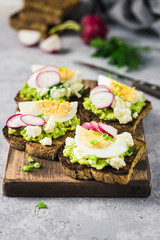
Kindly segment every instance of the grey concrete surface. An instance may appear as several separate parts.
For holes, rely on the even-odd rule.
[[[153,104],[153,110],[143,121],[148,150],[150,166],[152,178],[152,192],[150,197],[146,198],[127,199],[123,198],[98,198],[15,198],[5,197],[0,191],[0,240],[28,240],[32,239],[37,240],[60,240],[64,239],[69,240],[74,240],[78,239],[83,240],[156,240],[160,239],[160,158],[160,101],[157,99],[146,94],[146,96]],[[31,64],[48,64],[63,65],[81,70],[84,78],[93,79],[97,79],[98,73],[75,65],[72,61],[79,59],[101,65],[106,67],[106,61],[89,58],[93,50],[83,44],[77,36],[63,36],[64,47],[68,49],[68,53],[53,55],[44,54],[37,48],[26,48],[20,45],[17,39],[16,32],[9,27],[7,21],[7,17],[4,16],[0,18],[0,126],[3,127],[7,118],[14,113],[16,105],[13,99],[17,92],[22,86],[27,77],[30,73],[30,68]],[[155,83],[160,85],[160,52],[152,52],[146,55],[146,63],[141,69],[128,74],[136,78]],[[123,29],[111,27],[110,34],[122,37],[136,44],[160,46],[159,39],[151,37],[141,37],[134,34]],[[8,146],[2,135],[0,128],[0,183],[2,181]],[[47,206],[47,209],[38,210],[37,205],[39,201],[44,201]]]

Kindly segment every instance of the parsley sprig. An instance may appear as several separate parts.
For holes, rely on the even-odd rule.
[[[108,58],[108,63],[112,65],[116,65],[119,68],[123,67],[127,67],[129,71],[130,70],[133,70],[139,67],[143,63],[142,58],[142,53],[147,51],[156,50],[160,50],[159,48],[146,46],[141,47],[135,46],[131,44],[128,44],[124,41],[113,36],[109,38],[106,41],[100,38],[93,39],[90,43],[91,46],[96,48],[96,49],[95,53],[91,56],[95,57],[104,58]]]

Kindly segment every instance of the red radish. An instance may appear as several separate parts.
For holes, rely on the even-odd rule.
[[[50,70],[58,72],[59,68],[56,66],[52,65],[48,65],[46,66],[45,66],[40,69],[39,68],[39,72],[50,71]]]
[[[18,38],[21,44],[28,47],[34,46],[38,44],[40,40],[41,37],[40,32],[32,30],[19,30],[18,33]]]
[[[99,86],[95,86],[95,87],[91,89],[90,94],[90,95],[94,95],[92,94],[103,91],[110,92],[110,91],[107,86],[103,85]]]
[[[106,24],[104,20],[99,16],[98,15],[90,14],[92,15],[87,15],[82,18],[81,21],[82,28],[81,37],[84,42],[88,44],[93,39],[97,37],[99,37],[105,39],[107,32],[108,34],[108,29]]]
[[[98,122],[98,125],[99,129],[103,132],[101,133],[106,133],[113,138],[117,136],[117,134],[118,130],[112,126],[110,125],[104,124],[100,122]]]
[[[87,129],[91,129],[90,123],[89,122],[85,122],[82,126],[82,127]]]
[[[62,43],[58,35],[56,34],[53,35],[44,40],[40,43],[40,49],[44,51],[44,52],[51,53],[55,53],[60,51],[63,47],[62,48]]]
[[[94,93],[91,98],[91,100],[94,106],[99,109],[103,109],[107,108],[112,105],[114,99],[114,95],[110,92],[103,91],[95,93]]]
[[[60,83],[61,79],[61,77],[59,73],[55,71],[43,71],[45,72],[40,72],[37,77],[36,80],[37,86],[41,88],[48,87],[50,87],[59,83]]]
[[[91,121],[90,124],[90,129],[97,132],[101,133],[101,131],[98,126],[98,123],[94,121]]]
[[[21,121],[27,125],[34,126],[42,126],[46,123],[45,122],[44,118],[33,115],[28,114],[24,114],[26,115],[23,115],[20,117]]]
[[[21,118],[22,114],[17,114],[12,116],[7,120],[6,125],[7,127],[15,129],[19,128],[23,126],[27,126],[26,125],[25,123],[21,121],[20,116]]]

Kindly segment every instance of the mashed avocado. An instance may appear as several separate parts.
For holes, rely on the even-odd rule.
[[[115,117],[113,109],[110,107],[111,108],[101,109],[97,109],[92,103],[90,99],[90,97],[88,97],[84,99],[83,105],[86,110],[90,110],[91,111],[96,115],[98,115],[100,119],[108,120],[111,121],[115,121],[116,119],[116,117]],[[143,96],[143,99],[134,104],[133,105],[132,103],[130,108],[132,113],[132,116],[135,112],[140,113],[142,109],[146,104],[145,102],[145,98]]]
[[[69,157],[72,164],[73,163],[78,163],[82,165],[87,165],[85,166],[96,168],[97,170],[101,170],[105,167],[111,164],[109,164],[109,163],[112,158],[105,159],[99,158],[96,159],[96,161],[89,161],[90,156],[89,156],[85,154],[80,150],[77,147],[74,138],[70,138],[71,140],[71,142],[69,144],[65,145],[63,152],[64,156]],[[129,156],[136,152],[136,148],[132,151],[130,147],[128,147],[127,151],[119,156],[117,157],[123,160],[125,156]],[[75,155],[75,151],[76,149],[76,153]]]
[[[101,109],[97,109],[92,103],[89,97],[88,97],[84,99],[83,105],[86,110],[90,110],[91,111],[95,114],[99,116],[100,119],[108,120],[113,121],[117,120],[116,119],[116,118],[112,109],[111,108]]]
[[[36,90],[36,88],[30,88],[26,82],[25,82],[23,87],[20,92],[21,99],[22,97],[23,99],[28,101],[33,100],[33,101],[47,99],[50,97],[46,95],[47,96],[40,96],[40,95]]]
[[[17,128],[19,129],[14,129],[8,128],[8,133],[13,135],[22,136],[23,136],[24,139],[28,141],[38,142],[42,139],[46,137],[48,137],[54,139],[55,139],[63,135],[68,131],[71,130],[71,131],[76,129],[76,127],[80,122],[76,115],[70,120],[65,122],[58,122],[60,121],[55,122],[55,124],[54,131],[50,133],[46,133],[43,128],[44,127],[41,127],[42,131],[40,135],[34,138],[27,135],[27,131],[26,131],[25,127]]]
[[[142,109],[146,104],[145,101],[138,101],[137,103],[133,104],[132,103],[130,108],[132,112],[132,116],[135,112],[140,113]]]

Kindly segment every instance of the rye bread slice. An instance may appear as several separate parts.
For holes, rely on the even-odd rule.
[[[92,112],[88,110],[86,110],[83,106],[83,99],[81,99],[81,101],[79,103],[79,107],[78,116],[80,119],[82,124],[85,122],[89,122],[93,120],[94,121],[99,122],[99,121],[104,123],[107,124],[111,125],[116,128],[117,128],[119,133],[121,133],[125,131],[129,132],[133,134],[135,134],[135,131],[137,126],[141,120],[145,118],[147,114],[151,111],[152,107],[151,102],[150,103],[147,99],[146,102],[145,100],[146,104],[142,109],[142,110],[139,114],[137,118],[132,120],[133,121],[126,123],[128,124],[120,124],[118,120],[114,121],[108,121],[100,119],[98,115],[96,115]]]
[[[83,165],[81,165],[77,163],[71,163],[69,158],[64,156],[63,153],[63,145],[60,149],[58,156],[60,163],[65,174],[73,178],[78,179],[88,180],[93,179],[97,181],[108,183],[111,183],[126,184],[130,181],[131,175],[132,175],[134,166],[135,166],[145,152],[146,150],[146,146],[147,146],[145,142],[139,139],[134,138],[134,142],[137,149],[136,153],[130,156],[126,156],[125,159],[126,165],[125,167],[118,170],[115,169],[109,166],[108,166],[101,170],[97,170],[94,168]]]
[[[35,142],[31,142],[27,141],[21,136],[9,135],[8,132],[8,128],[6,125],[3,129],[3,134],[5,138],[10,145],[12,147],[18,150],[27,152],[29,154],[33,156],[50,160],[56,160],[57,155],[60,147],[64,144],[66,137],[72,137],[75,135],[75,131],[70,131],[66,132],[66,134],[58,138],[53,140],[53,142],[51,146],[44,146],[39,143]]]

